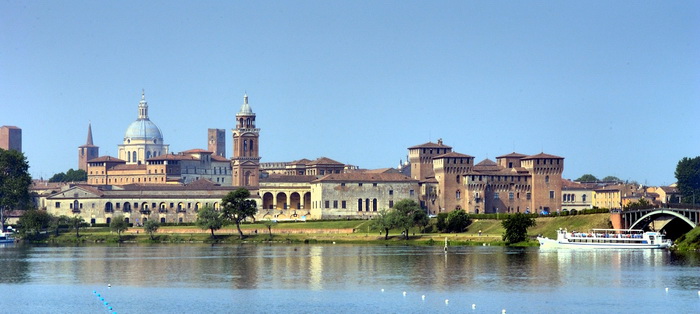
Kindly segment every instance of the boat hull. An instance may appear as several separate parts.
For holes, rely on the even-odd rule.
[[[622,243],[582,243],[576,242],[560,241],[541,237],[537,237],[541,248],[559,248],[582,249],[666,249],[670,247],[670,243],[666,242],[657,244],[644,244]]]

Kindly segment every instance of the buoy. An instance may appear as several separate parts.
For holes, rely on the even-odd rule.
[[[422,295],[422,300],[425,300],[425,295]]]
[[[96,294],[97,293],[94,289],[93,292],[93,294]]]
[[[97,297],[100,297],[100,294],[97,294]]]
[[[405,292],[407,291],[403,291],[403,296],[405,297],[407,293]]]
[[[502,314],[506,314],[506,310],[504,309],[502,309]]]
[[[698,295],[700,296],[700,291],[698,291]]]
[[[445,304],[448,305],[449,304],[449,300],[447,299],[445,299]]]
[[[111,310],[114,308],[110,307],[107,309]]]
[[[476,308],[476,304],[472,304],[472,306],[471,306],[473,310]]]
[[[104,298],[100,298],[101,301],[104,301]]]
[[[333,240],[332,244],[336,244],[335,240],[334,242]]]
[[[381,292],[383,293],[385,291],[382,287]]]
[[[108,288],[111,288],[111,284],[108,284]]]
[[[669,289],[667,286],[665,289],[666,294],[667,292],[668,294]]]

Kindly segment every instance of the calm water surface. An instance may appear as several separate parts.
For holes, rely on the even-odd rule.
[[[23,245],[0,246],[0,310],[4,313],[327,313],[501,313],[503,308],[509,313],[700,313],[700,258],[699,254],[679,255],[666,251],[595,251],[561,250],[542,251],[537,248],[469,247],[452,247],[447,255],[439,247],[334,245],[191,245],[42,247]]]

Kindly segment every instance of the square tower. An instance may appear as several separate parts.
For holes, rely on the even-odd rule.
[[[208,129],[208,151],[212,152],[215,155],[220,156],[226,158],[225,154],[226,144],[225,137],[226,133],[224,129]]]
[[[7,150],[15,150],[22,153],[22,130],[15,126],[2,126],[0,129],[0,148]]]

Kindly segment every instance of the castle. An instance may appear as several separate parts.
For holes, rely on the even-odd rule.
[[[79,167],[88,173],[87,184],[72,185],[39,198],[39,207],[57,215],[79,215],[92,223],[109,223],[114,215],[124,215],[129,221],[138,223],[151,219],[163,222],[194,222],[198,209],[208,206],[219,209],[222,196],[239,187],[246,187],[258,205],[257,219],[320,219],[357,218],[368,219],[402,199],[415,199],[430,215],[462,209],[470,213],[498,213],[555,211],[561,209],[563,158],[547,154],[527,155],[513,153],[497,157],[496,162],[487,160],[474,164],[474,157],[454,152],[440,140],[408,148],[409,160],[397,169],[392,168],[369,170],[341,163],[326,157],[285,162],[261,162],[259,130],[247,93],[235,118],[235,126],[232,130],[233,153],[230,159],[225,158],[225,135],[223,129],[209,129],[207,135],[207,149],[193,149],[171,154],[160,129],[149,117],[145,93],[141,93],[136,120],[127,127],[122,144],[118,145],[118,157],[99,156],[99,147],[94,145],[90,124],[86,144],[79,147],[78,156]]]

